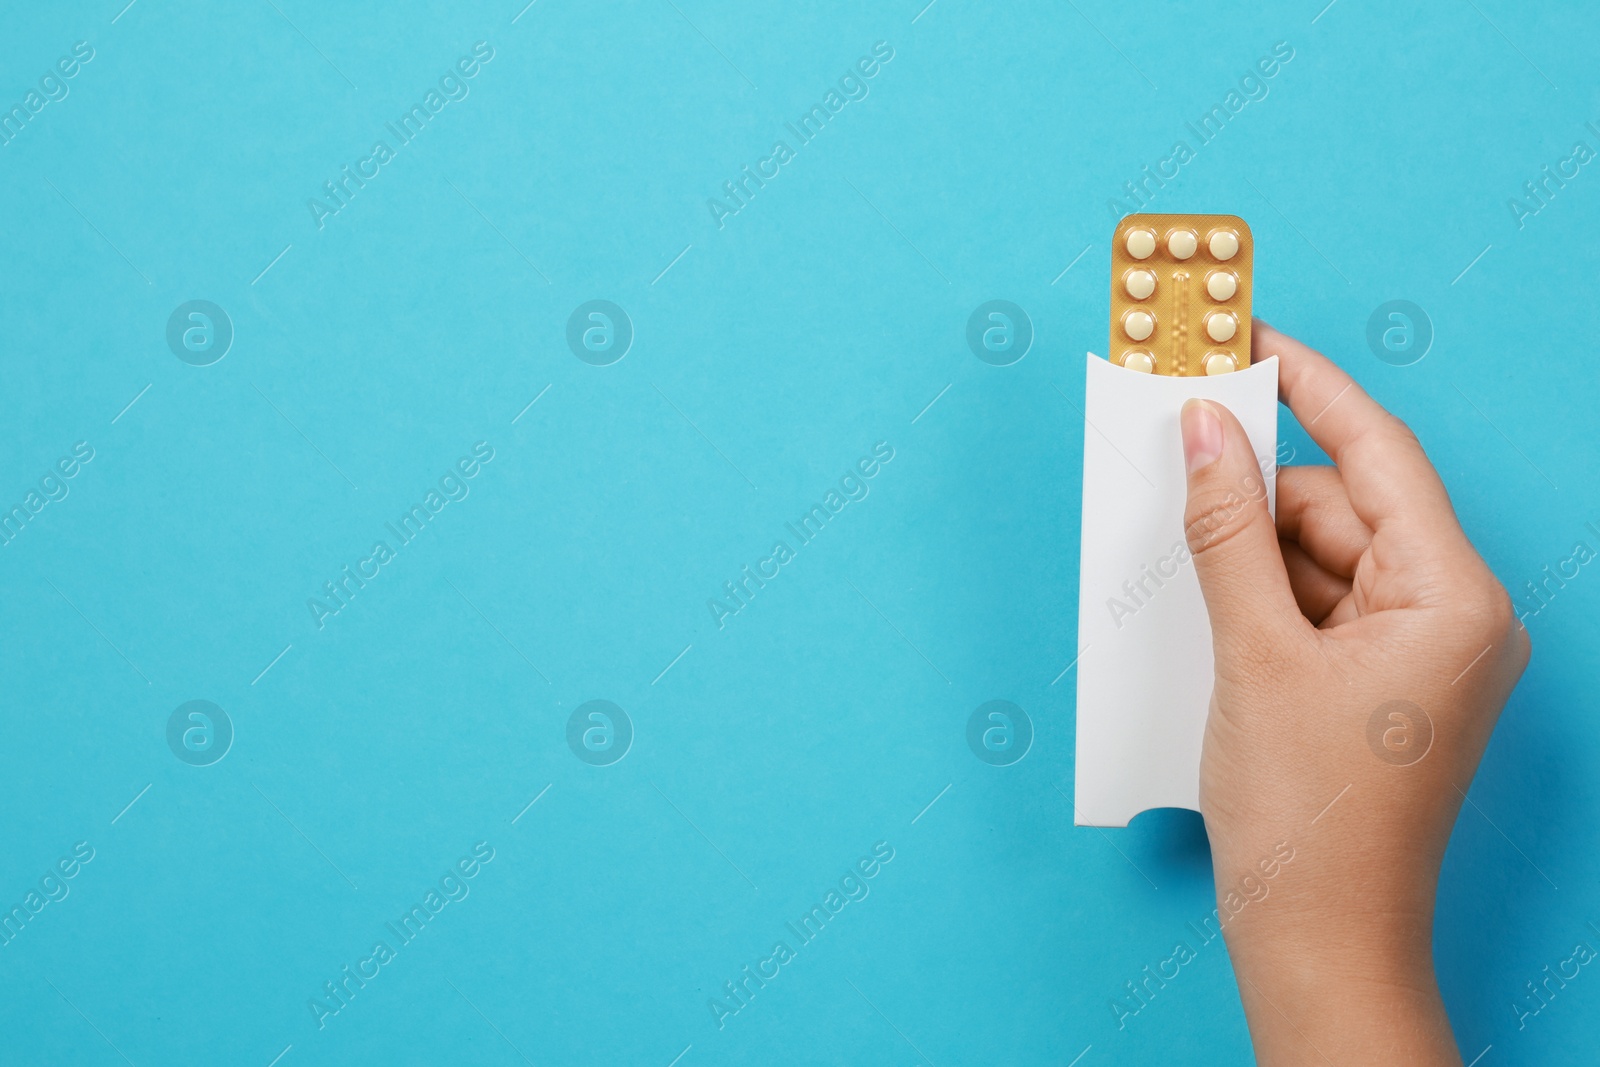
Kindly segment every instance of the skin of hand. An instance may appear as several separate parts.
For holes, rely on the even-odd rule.
[[[1260,463],[1237,419],[1218,403],[1191,400],[1180,416],[1188,479],[1186,532],[1213,630],[1215,683],[1204,740],[1199,800],[1212,848],[1219,911],[1258,1060],[1261,1064],[1461,1064],[1432,967],[1432,927],[1437,880],[1448,837],[1496,720],[1531,653],[1507,594],[1468,540],[1418,439],[1327,358],[1257,320],[1252,359],[1280,358],[1280,397],[1335,465],[1279,469],[1276,523],[1268,510]]]

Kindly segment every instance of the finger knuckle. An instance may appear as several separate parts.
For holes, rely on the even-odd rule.
[[[1249,527],[1254,518],[1254,509],[1258,504],[1245,489],[1231,488],[1207,493],[1191,502],[1186,521],[1185,535],[1192,554],[1197,556],[1215,551],[1230,542]]]
[[[1512,650],[1512,665],[1518,675],[1525,670],[1531,659],[1532,652],[1531,635],[1520,619],[1510,634],[1510,639]]]
[[[1218,652],[1216,669],[1219,677],[1246,686],[1270,684],[1273,680],[1304,675],[1306,668],[1301,649],[1284,640],[1275,639],[1279,636],[1268,627],[1260,627],[1228,636],[1212,635]]]
[[[1486,655],[1503,670],[1509,671],[1512,677],[1519,676],[1526,668],[1531,658],[1531,636],[1509,594],[1492,576],[1487,576],[1470,594],[1463,596],[1455,606],[1456,617],[1459,622],[1459,649],[1462,656],[1480,658]]]
[[[1390,437],[1397,441],[1420,445],[1420,440],[1409,424],[1399,417],[1391,413],[1387,415],[1386,430]]]
[[[1499,642],[1521,626],[1511,597],[1499,583],[1491,577],[1482,582],[1463,599],[1458,609],[1461,618],[1475,637],[1491,643]]]

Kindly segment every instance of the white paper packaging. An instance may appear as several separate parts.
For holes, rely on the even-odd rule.
[[[1075,824],[1122,827],[1140,812],[1161,806],[1197,810],[1201,748],[1214,675],[1210,625],[1184,534],[1186,483],[1179,419],[1184,400],[1198,398],[1217,401],[1240,418],[1263,472],[1270,507],[1275,509],[1278,359],[1270,358],[1237,372],[1211,377],[1175,377],[1132,372],[1089,353],[1087,363],[1077,678]]]

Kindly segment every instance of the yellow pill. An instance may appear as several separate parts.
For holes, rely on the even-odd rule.
[[[1218,375],[1232,372],[1238,369],[1235,357],[1230,353],[1218,351],[1207,354],[1204,361],[1204,368],[1207,375]]]
[[[1211,273],[1207,278],[1207,292],[1214,301],[1222,302],[1231,299],[1237,292],[1237,276],[1231,271],[1219,270]]]
[[[1124,353],[1122,360],[1122,364],[1125,368],[1142,373],[1153,373],[1155,366],[1154,358],[1148,351],[1134,350]]]
[[[1212,232],[1209,241],[1209,252],[1216,260],[1225,261],[1229,260],[1239,251],[1239,238],[1232,230],[1220,229]]]
[[[1156,277],[1153,272],[1145,270],[1134,270],[1127,273],[1125,280],[1125,288],[1129,296],[1136,300],[1146,300],[1153,294],[1156,286]]]
[[[1129,254],[1134,258],[1140,260],[1148,259],[1154,252],[1156,248],[1156,238],[1154,232],[1146,229],[1135,229],[1128,232],[1126,240],[1126,247]]]
[[[1126,314],[1123,321],[1124,331],[1129,338],[1135,341],[1143,341],[1150,337],[1154,329],[1154,317],[1149,312],[1138,310],[1132,310]]]
[[[1220,343],[1230,340],[1235,334],[1237,327],[1237,321],[1231,313],[1225,312],[1212,312],[1206,316],[1205,323],[1207,335],[1214,341]]]
[[[1195,254],[1198,244],[1196,235],[1192,230],[1180,229],[1172,232],[1168,238],[1168,250],[1173,257],[1179,260],[1187,260]]]

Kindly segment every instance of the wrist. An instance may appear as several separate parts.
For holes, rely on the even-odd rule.
[[[1432,936],[1438,860],[1426,852],[1405,862],[1374,848],[1337,848],[1342,843],[1323,832],[1314,839],[1274,847],[1271,860],[1245,865],[1238,855],[1269,854],[1260,845],[1247,853],[1237,847],[1214,850],[1217,914],[1236,968],[1252,978],[1314,993],[1331,982],[1348,987],[1408,988],[1433,986]]]
[[[1259,1061],[1263,1065],[1335,1062],[1401,1063],[1433,1066],[1460,1064],[1435,975],[1432,956],[1433,894],[1427,885],[1380,877],[1332,877],[1325,868],[1295,864],[1271,881],[1270,892],[1234,911],[1222,927]],[[1228,914],[1227,877],[1219,877],[1219,914]]]
[[[1335,1062],[1402,1063],[1444,1067],[1461,1064],[1435,977],[1429,940],[1409,929],[1372,936],[1348,936],[1333,923],[1322,925],[1314,938],[1290,940],[1251,936],[1259,932],[1233,931],[1227,939],[1258,1060],[1263,1065]]]

